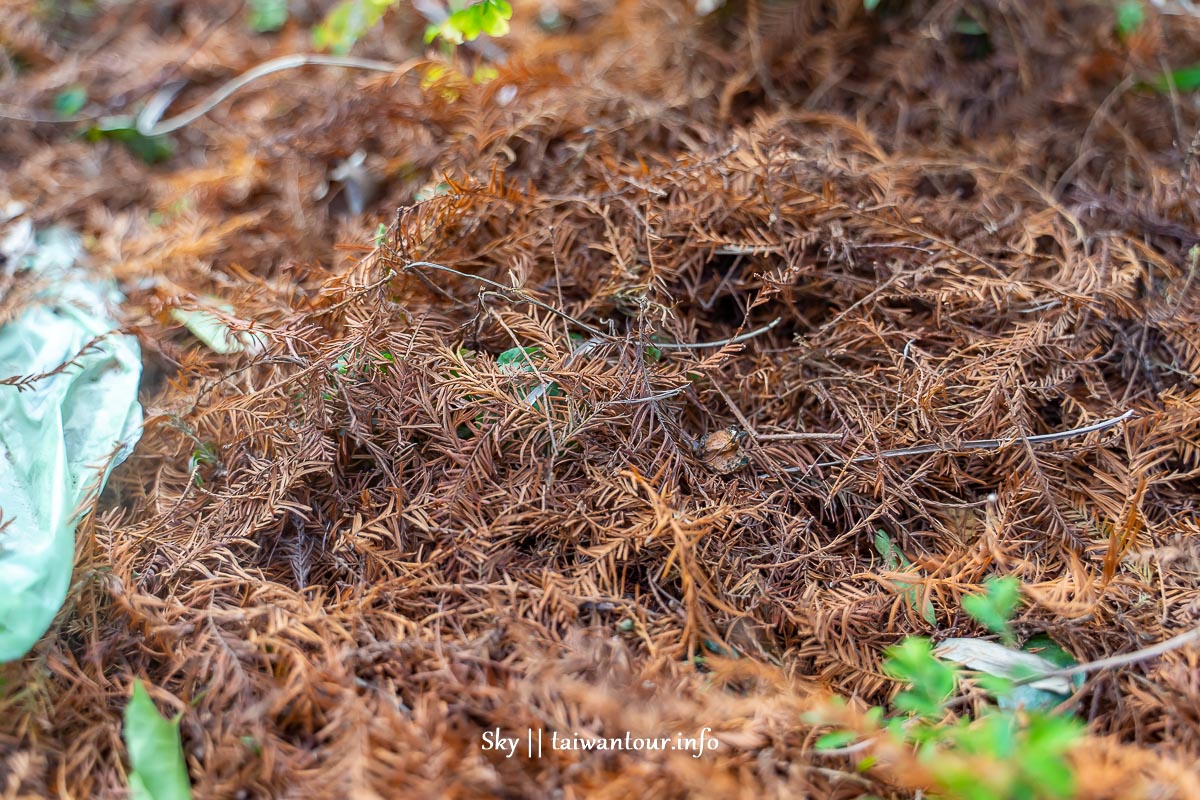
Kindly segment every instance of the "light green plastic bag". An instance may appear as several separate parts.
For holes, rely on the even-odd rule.
[[[69,587],[74,557],[74,532],[79,519],[93,506],[111,470],[131,452],[141,432],[142,412],[136,397],[141,373],[140,350],[134,337],[111,333],[117,326],[108,310],[122,299],[111,282],[100,282],[74,264],[81,251],[76,236],[51,228],[20,247],[7,240],[9,264],[39,272],[48,288],[15,319],[0,328],[0,378],[47,374],[73,358],[76,363],[59,373],[20,386],[0,385],[0,504],[5,526],[0,533],[0,662],[14,660],[26,654],[48,628],[64,602]],[[80,351],[95,337],[110,333],[81,355]]]

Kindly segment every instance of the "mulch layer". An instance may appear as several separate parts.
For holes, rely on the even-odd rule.
[[[675,0],[518,2],[511,36],[488,43],[495,79],[471,81],[480,50],[463,47],[453,68],[422,47],[423,19],[401,2],[353,53],[397,63],[392,74],[312,65],[259,79],[171,136],[173,155],[150,166],[117,141],[90,142],[51,111],[65,86],[87,86],[87,114],[132,113],[167,83],[185,81],[170,114],[195,106],[226,81],[271,58],[311,50],[309,32],[328,4],[297,2],[282,33],[253,35],[240,2],[50,4],[21,0],[0,11],[0,205],[20,200],[39,225],[69,224],[83,233],[93,268],[114,275],[127,299],[121,322],[143,347],[145,434],[79,530],[74,587],[55,625],[28,657],[0,671],[0,789],[5,797],[122,797],[127,790],[121,714],[137,677],[167,714],[182,713],[182,738],[196,797],[911,797],[930,783],[918,759],[897,753],[860,772],[855,756],[816,753],[812,713],[840,694],[858,715],[899,688],[880,671],[884,648],[909,635],[986,636],[959,606],[992,575],[1019,576],[1025,601],[1014,623],[1021,640],[1045,632],[1081,662],[1139,650],[1200,625],[1200,235],[1195,96],[1152,85],[1163,69],[1200,61],[1200,18],[1156,16],[1131,37],[1116,34],[1111,3],[887,2],[870,14],[860,0],[731,3],[706,16]],[[1069,703],[1090,731],[1074,755],[1082,798],[1200,797],[1200,647],[1093,672]],[[529,757],[524,736],[694,736],[706,728],[721,744],[714,752],[551,750]],[[266,346],[221,356],[200,343],[172,316],[216,297]],[[1130,420],[1101,432],[1041,445],[1022,439],[1086,426],[1130,412]],[[27,277],[4,277],[0,322],[28,301]],[[883,536],[911,561],[906,592],[876,546]],[[497,729],[522,740],[513,758],[481,745]],[[938,452],[858,459],[927,444]]]

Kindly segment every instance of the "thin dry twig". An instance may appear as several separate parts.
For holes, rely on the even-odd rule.
[[[372,71],[404,74],[422,62],[418,60],[402,63],[396,63],[355,57],[319,54],[297,54],[277,58],[264,62],[234,78],[227,81],[190,109],[165,120],[160,120],[181,87],[177,85],[167,86],[149,100],[136,120],[136,131],[145,136],[160,136],[179,130],[207,114],[238,91],[257,80],[283,71],[308,66],[340,67]]]
[[[880,453],[820,462],[813,466],[821,467],[873,462],[886,459],[937,453],[949,453],[959,455],[979,450],[998,450],[1013,443],[1041,444],[1064,440],[1108,429],[1134,417],[1134,410],[1130,410],[1119,416],[1086,426],[1065,431],[1026,437],[1016,437],[1008,439],[988,439],[967,441],[956,445],[923,445],[884,451]],[[792,467],[784,470],[786,472],[796,472],[807,471],[809,467]]]

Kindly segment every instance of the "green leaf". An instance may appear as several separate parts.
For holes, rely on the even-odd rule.
[[[95,142],[106,140],[117,141],[124,145],[128,150],[147,164],[159,163],[171,157],[174,153],[174,142],[167,136],[146,136],[137,131],[134,118],[129,116],[105,117],[84,132],[84,136],[88,141]]]
[[[131,767],[129,778],[131,795],[134,800],[191,800],[191,789],[180,739],[179,726],[181,715],[169,722],[160,715],[141,681],[134,682],[132,697],[125,708],[123,736]]]
[[[909,689],[896,696],[895,704],[898,709],[925,717],[941,717],[946,701],[957,686],[957,669],[934,656],[931,642],[925,637],[908,637],[899,644],[888,648],[885,652],[884,672],[894,679],[911,684]]]
[[[894,570],[901,566],[908,566],[908,561],[898,549],[896,549],[888,534],[882,528],[877,530],[874,540],[874,544],[877,551],[884,560],[884,567],[889,570]]]
[[[72,85],[56,96],[54,104],[54,110],[57,115],[64,118],[73,116],[79,113],[87,103],[87,93],[85,88],[79,85]]]
[[[472,75],[472,82],[478,85],[486,84],[496,79],[499,75],[499,71],[493,66],[486,64],[480,64],[474,71]]]
[[[530,347],[515,347],[501,353],[497,358],[497,365],[510,371],[532,371],[531,359],[540,354],[540,348],[532,346]]]
[[[314,28],[313,35],[314,47],[338,54],[345,54],[351,49],[358,39],[378,23],[389,9],[396,4],[397,0],[344,0],[328,12],[321,23]]]
[[[975,620],[991,631],[1000,634],[1006,638],[1011,636],[1009,622],[1019,601],[1020,582],[1016,577],[992,578],[985,583],[985,595],[970,595],[963,598],[962,605],[964,611]]]
[[[966,36],[981,36],[986,35],[986,31],[980,22],[965,13],[960,13],[953,25],[954,32]]]
[[[1075,796],[1075,780],[1072,771],[1060,754],[1038,752],[1030,746],[1021,756],[1022,771],[1026,776],[1026,783],[1037,788],[1039,794],[1030,796],[1053,798],[1069,798]]]
[[[501,370],[511,376],[535,372],[532,360],[540,354],[540,348],[533,346],[511,348],[501,353],[497,358],[497,363]],[[562,396],[561,387],[555,382],[547,382],[535,387],[524,396],[523,401],[535,408],[544,396]]]
[[[815,744],[815,749],[819,751],[838,749],[846,746],[854,742],[858,735],[851,731],[836,731],[824,734],[818,738]]]
[[[902,742],[907,740],[906,719],[901,717],[893,717],[886,722],[886,729],[890,738],[897,742]]]
[[[193,452],[189,461],[189,471],[198,467],[215,463],[217,460],[217,454],[215,446],[210,443],[201,443]]]
[[[957,749],[967,754],[989,756],[1001,760],[1012,759],[1018,747],[1018,723],[1015,715],[1007,713],[994,713],[988,713],[974,721],[963,719],[946,732],[946,738],[953,741]]]
[[[909,588],[904,590],[903,595],[911,609],[919,613],[924,621],[932,627],[937,626],[937,618],[932,604],[927,597],[923,598],[921,594],[921,590],[919,586],[914,585]],[[898,582],[898,586],[909,586],[909,584]]]
[[[896,581],[893,585],[895,590],[903,596],[908,606],[918,613],[931,626],[936,626],[937,622],[936,614],[928,598],[922,598],[921,586],[905,581]],[[897,548],[883,529],[878,529],[874,539],[875,547],[883,559],[885,568],[889,571],[896,571],[902,568],[916,571],[907,557]]]
[[[1176,91],[1183,92],[1193,91],[1200,88],[1200,64],[1195,64],[1172,71],[1169,75],[1165,74],[1156,79],[1150,86],[1162,93],[1170,93],[1172,83]]]
[[[979,673],[974,680],[985,691],[993,697],[1000,697],[1009,694],[1014,688],[1013,681],[1009,679],[987,673]]]
[[[249,0],[250,16],[248,22],[250,29],[256,33],[268,33],[277,31],[283,27],[288,17],[288,7],[287,0]]]
[[[1136,32],[1144,25],[1146,18],[1145,10],[1141,0],[1122,0],[1116,6],[1116,30],[1121,38],[1126,38]]]
[[[717,655],[728,658],[741,658],[736,649],[728,650],[719,644],[709,639],[704,639],[703,644],[706,649]]]
[[[429,44],[439,37],[448,44],[457,45],[473,40],[484,34],[494,37],[505,36],[509,31],[509,21],[513,15],[511,5],[503,0],[483,0],[467,7],[455,10],[442,22],[428,26],[425,32],[425,43]]]
[[[193,476],[194,485],[201,486],[204,484],[204,479],[200,473],[200,468],[209,465],[216,463],[218,459],[216,448],[210,443],[201,443],[193,452],[189,459],[188,470]]]
[[[1035,713],[1030,715],[1028,738],[1030,748],[1038,751],[1050,753],[1061,753],[1069,749],[1085,732],[1084,724],[1076,719],[1059,715],[1050,715]]]
[[[509,31],[509,26],[508,19],[497,12],[486,9],[479,15],[479,28],[490,37],[498,37],[506,35]]]
[[[1085,724],[1072,718],[1034,713],[1030,715],[1023,741],[1019,761],[1026,785],[1036,787],[1043,797],[1068,798],[1075,795],[1075,779],[1063,755],[1081,740],[1086,731]]]
[[[880,4],[881,0],[863,0],[864,8],[866,11],[871,12],[875,10]]]
[[[1059,668],[1078,666],[1076,659],[1049,636],[1045,634],[1040,634],[1027,640],[1021,649],[1026,652],[1039,656]],[[1074,689],[1078,690],[1085,684],[1086,676],[1082,673],[1071,676],[1069,679]]]

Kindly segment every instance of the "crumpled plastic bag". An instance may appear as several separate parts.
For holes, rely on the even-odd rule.
[[[22,657],[48,629],[67,596],[74,559],[74,532],[80,518],[92,508],[112,469],[127,457],[140,437],[143,413],[136,397],[142,369],[140,351],[135,337],[113,333],[117,326],[109,310],[123,299],[111,282],[99,280],[74,264],[82,251],[76,236],[60,229],[49,229],[34,236],[30,226],[22,220],[3,241],[8,270],[29,269],[39,273],[46,287],[18,317],[0,327],[0,380],[22,376],[43,376],[20,385],[0,385],[0,541],[0,663]],[[73,360],[73,365],[49,376],[64,363]]]

